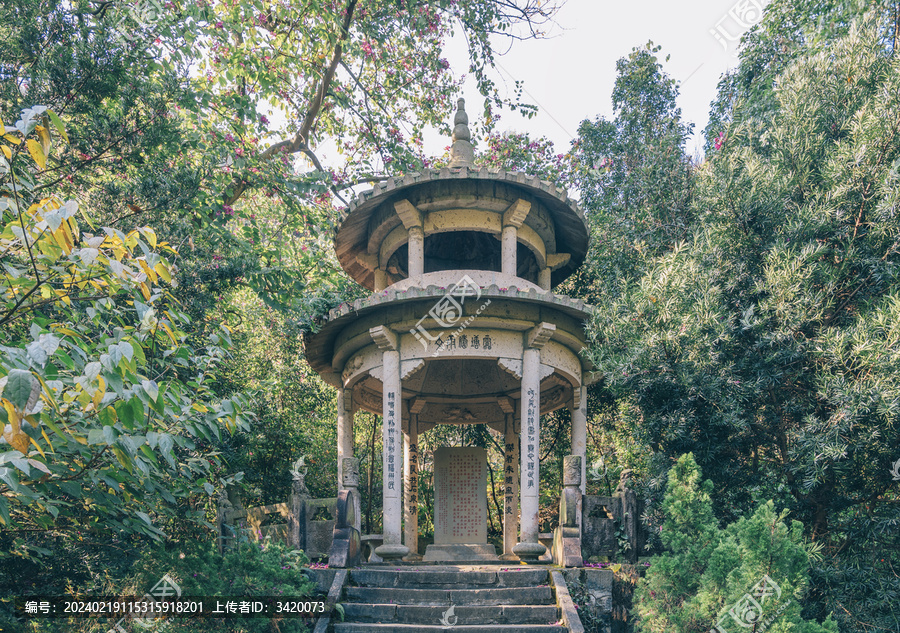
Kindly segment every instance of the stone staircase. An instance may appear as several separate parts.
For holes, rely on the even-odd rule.
[[[494,565],[473,567],[453,566],[428,566],[404,568],[374,567],[352,570],[341,600],[345,616],[344,623],[335,617],[332,621],[335,633],[422,632],[449,630],[463,632],[483,631],[494,633],[565,633],[571,630],[563,625],[551,574],[546,567],[510,568]]]

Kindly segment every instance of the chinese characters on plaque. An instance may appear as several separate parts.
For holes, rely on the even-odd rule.
[[[487,458],[485,449],[477,447],[443,447],[435,450],[435,544],[479,544],[487,542]]]
[[[505,514],[510,515],[516,515],[516,495],[515,491],[516,479],[518,475],[517,470],[516,447],[516,443],[505,443],[504,476]]]
[[[418,502],[418,452],[416,443],[409,443],[409,479],[407,483],[407,487],[408,499],[410,506],[415,506]]]

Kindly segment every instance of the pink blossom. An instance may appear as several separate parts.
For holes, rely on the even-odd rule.
[[[727,137],[725,132],[720,132],[714,141],[714,146],[716,150],[721,150]]]

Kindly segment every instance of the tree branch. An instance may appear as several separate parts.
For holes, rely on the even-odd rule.
[[[341,33],[333,52],[331,60],[317,89],[316,94],[308,110],[300,129],[292,139],[282,141],[271,146],[257,156],[259,160],[268,160],[280,152],[289,153],[295,153],[301,151],[309,157],[318,170],[323,171],[319,162],[308,146],[308,140],[309,134],[319,114],[332,81],[342,58],[344,42],[348,40],[354,12],[358,0],[349,0],[341,27]],[[231,205],[239,199],[246,189],[248,183],[236,179],[234,189],[231,195],[227,197],[224,204]]]

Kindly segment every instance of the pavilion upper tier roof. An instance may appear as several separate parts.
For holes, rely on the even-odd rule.
[[[569,199],[567,191],[549,182],[522,172],[463,165],[458,167],[445,167],[441,169],[428,169],[390,178],[355,197],[342,215],[334,243],[339,262],[345,271],[359,283],[370,290],[374,290],[374,271],[360,261],[370,248],[375,223],[393,215],[393,204],[404,199],[428,212],[430,206],[444,209],[458,199],[460,206],[477,208],[480,200],[494,205],[523,199],[544,209],[553,222],[554,246],[556,253],[567,253],[571,255],[567,263],[552,271],[552,285],[556,285],[565,279],[583,263],[588,249],[589,235],[583,212],[574,200]]]

